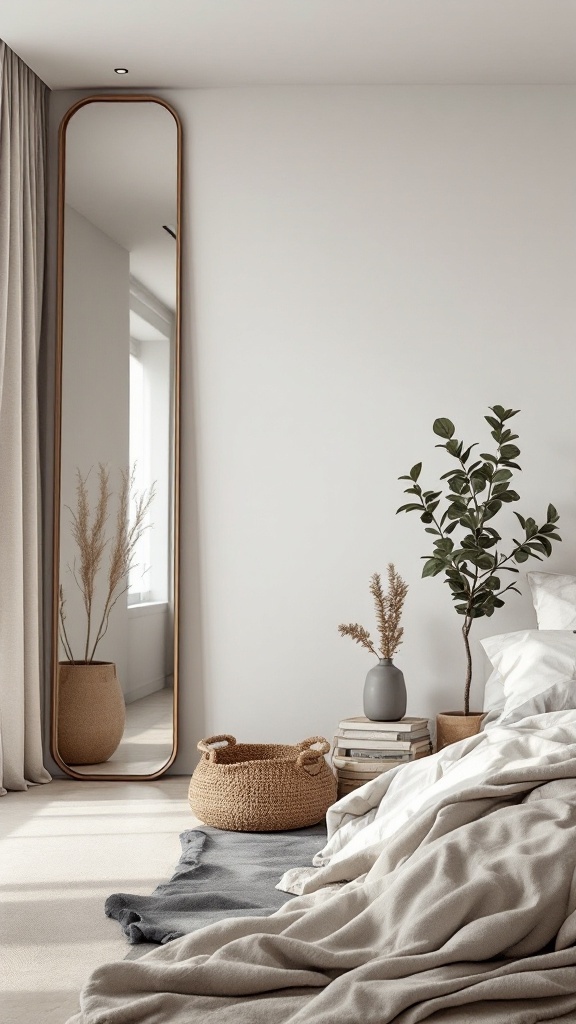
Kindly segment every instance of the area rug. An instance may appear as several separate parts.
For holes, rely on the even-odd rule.
[[[310,866],[313,856],[326,844],[326,826],[322,823],[312,827],[285,832],[263,833],[228,832],[204,826],[180,834],[182,853],[174,875],[168,882],[160,885],[149,896],[121,893],[113,894],[106,900],[105,911],[107,916],[118,921],[130,943],[165,943],[227,918],[270,915],[294,896],[274,888],[287,868]]]

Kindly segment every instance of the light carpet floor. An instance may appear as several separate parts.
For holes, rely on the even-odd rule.
[[[125,782],[58,780],[44,786],[33,787],[26,793],[11,793],[0,799],[0,1019],[3,1024],[63,1024],[78,1008],[78,993],[94,968],[107,961],[124,959],[130,948],[117,923],[104,916],[104,899],[113,892],[148,893],[160,882],[169,878],[180,855],[179,833],[198,824],[187,805],[188,778],[172,776],[153,781]]]

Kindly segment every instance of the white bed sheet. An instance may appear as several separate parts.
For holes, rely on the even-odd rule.
[[[434,754],[389,771],[342,798],[328,810],[328,842],[313,860],[314,867],[291,869],[282,876],[278,888],[298,895],[313,892],[325,886],[357,879],[367,873],[392,839],[403,830],[427,819],[445,805],[466,797],[468,790],[502,779],[502,774],[523,764],[531,777],[542,775],[542,783],[554,776],[559,764],[576,755],[576,680],[569,680],[529,702],[511,716],[491,715],[481,732]],[[562,708],[554,711],[547,710],[549,706]]]

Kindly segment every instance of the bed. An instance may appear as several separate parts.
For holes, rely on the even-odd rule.
[[[480,733],[428,757],[388,772],[337,802],[328,812],[328,842],[309,867],[288,870],[278,885],[297,896],[272,916],[221,921],[172,942],[136,960],[106,965],[95,971],[81,996],[81,1011],[68,1024],[340,1024],[475,1024],[536,1024],[541,1021],[576,1022],[576,635],[566,628],[550,639],[533,629],[505,635],[490,647],[498,697]]]

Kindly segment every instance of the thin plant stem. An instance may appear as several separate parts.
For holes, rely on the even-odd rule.
[[[126,593],[127,585],[118,591],[119,587],[126,581],[133,566],[134,551],[138,542],[146,529],[145,520],[155,495],[155,486],[139,495],[134,494],[134,484],[135,470],[130,473],[123,472],[116,521],[116,532],[110,558],[108,577],[108,590],[101,619],[96,634],[96,639],[91,652],[90,661],[94,658],[97,646],[107,631],[110,613],[122,593]],[[130,497],[134,497],[135,507],[134,521],[130,527],[128,524]]]
[[[469,635],[473,619],[467,616],[462,629],[466,654],[466,675],[464,695],[464,715],[468,717],[469,713],[470,692],[472,676],[472,659],[469,640]]]
[[[65,623],[66,616],[64,611],[65,603],[64,591],[62,585],[60,585],[59,592],[59,614],[60,624],[59,635],[67,657],[72,662],[74,662],[71,646],[67,634]]]

